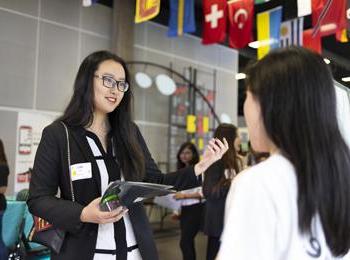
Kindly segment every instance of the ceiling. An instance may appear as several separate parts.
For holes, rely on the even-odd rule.
[[[322,52],[323,56],[331,60],[330,66],[332,70],[334,78],[350,89],[350,82],[342,82],[340,78],[350,76],[350,43],[341,43],[336,41],[334,35],[322,38],[322,44],[323,48]],[[240,55],[239,58],[239,70],[242,71],[248,62],[256,59],[256,50],[249,47],[238,50]],[[202,30],[203,17],[202,12],[202,0],[195,0],[196,28],[198,29],[192,34],[201,38]],[[167,25],[169,17],[169,0],[161,0],[161,10],[159,15],[155,17],[152,21],[160,24]],[[263,4],[255,5],[255,13],[257,13],[268,10],[272,8],[283,4],[283,2],[289,0],[271,0],[271,1]],[[304,29],[311,28],[311,15],[304,18]],[[99,3],[111,7],[113,4],[113,0],[99,0]],[[221,44],[228,46],[227,42]],[[256,29],[254,27],[254,34]]]

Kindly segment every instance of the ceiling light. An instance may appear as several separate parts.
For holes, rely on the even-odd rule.
[[[343,77],[342,80],[344,82],[350,82],[350,77]]]
[[[237,80],[245,79],[246,78],[246,74],[244,73],[237,73],[235,77],[236,81]]]
[[[176,90],[176,85],[174,81],[168,76],[164,74],[161,74],[156,76],[156,84],[159,91],[164,95],[172,95]]]
[[[151,80],[150,76],[145,73],[141,72],[137,72],[135,75],[135,80],[140,87],[143,88],[147,88],[151,87],[152,83],[152,78]]]
[[[248,43],[248,46],[252,48],[257,49],[261,47],[267,46],[278,42],[278,40],[274,39],[265,39],[267,40],[257,41],[256,41]]]
[[[229,115],[225,113],[222,113],[220,117],[221,124],[222,123],[226,123],[231,124],[232,122],[232,121]]]
[[[324,58],[324,61],[326,64],[330,64],[331,61],[327,58]]]

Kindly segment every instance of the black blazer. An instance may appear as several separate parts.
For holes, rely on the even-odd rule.
[[[63,126],[60,122],[55,122],[45,128],[36,154],[30,186],[28,204],[30,212],[35,215],[44,218],[55,226],[67,232],[61,251],[58,255],[52,255],[52,259],[69,260],[84,259],[93,259],[97,237],[98,225],[91,223],[81,223],[80,218],[82,209],[93,200],[101,195],[100,173],[94,157],[87,141],[84,128],[69,128],[70,142],[71,164],[91,162],[92,166],[92,178],[73,181],[75,202],[71,202],[70,182],[68,172],[68,164],[66,134]],[[153,159],[140,132],[137,127],[137,138],[144,152],[146,163],[146,172],[144,181],[149,182],[173,185],[177,189],[187,189],[197,185],[197,180],[195,176],[193,167],[182,169],[177,172],[166,174],[161,173]],[[158,259],[156,247],[153,239],[153,235],[145,212],[142,203],[136,203],[128,209],[135,236],[143,260],[153,260]],[[60,198],[55,197],[59,187],[60,193]]]
[[[214,191],[213,189],[214,187],[224,175],[225,168],[222,160],[219,160],[209,167],[205,173],[205,176],[203,184],[203,194],[206,200],[204,223],[204,233],[209,236],[220,237],[223,229],[224,215],[226,198],[229,190],[229,186],[220,187],[220,188]]]

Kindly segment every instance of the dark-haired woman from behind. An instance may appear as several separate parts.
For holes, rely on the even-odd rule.
[[[6,259],[7,255],[7,249],[3,241],[2,236],[2,220],[4,212],[6,209],[6,201],[5,194],[7,187],[8,181],[9,169],[5,152],[4,146],[2,141],[0,138],[0,259]]]
[[[179,192],[174,195],[174,198],[181,201],[180,228],[181,229],[180,246],[183,256],[183,260],[196,260],[195,241],[195,237],[200,230],[202,225],[203,206],[201,187],[202,182],[201,175],[197,177],[197,183],[196,187],[192,189]],[[181,146],[177,154],[177,168],[180,169],[191,165],[195,165],[199,160],[199,154],[194,144],[190,142],[184,142]]]
[[[215,131],[214,137],[219,139],[224,138],[228,141],[229,149],[221,159],[208,168],[204,175],[203,192],[206,202],[204,224],[204,233],[208,236],[207,251],[207,260],[214,260],[219,249],[220,243],[220,238],[223,228],[225,204],[227,194],[231,184],[232,179],[243,169],[243,161],[237,153],[239,148],[240,140],[238,133],[237,127],[231,124],[220,124]]]
[[[254,259],[265,260],[310,260],[349,259],[350,237],[350,151],[340,132],[337,120],[335,89],[331,72],[320,55],[299,47],[293,47],[274,51],[248,68],[246,82],[247,94],[244,106],[244,113],[252,145],[255,151],[271,153],[270,158],[240,173],[233,181],[226,202],[225,222],[221,245],[218,255],[219,260],[233,259],[238,260]]]
[[[225,141],[210,141],[201,161],[194,165],[169,174],[162,174],[152,158],[140,130],[132,120],[132,88],[126,64],[120,57],[107,51],[97,51],[86,57],[80,66],[75,80],[73,96],[62,117],[44,129],[36,154],[30,186],[28,204],[31,213],[48,221],[56,227],[67,232],[59,254],[52,254],[50,259],[69,260],[73,259],[96,260],[154,260],[158,257],[150,226],[142,204],[135,203],[127,209],[120,207],[110,212],[104,212],[99,209],[100,198],[110,183],[116,180],[140,181],[173,185],[175,189],[191,188],[196,182],[196,177],[222,156],[227,149]],[[69,134],[71,164],[68,168],[66,132],[63,123],[67,126]],[[73,188],[75,201],[73,203],[71,189]],[[59,188],[61,197],[55,197]]]

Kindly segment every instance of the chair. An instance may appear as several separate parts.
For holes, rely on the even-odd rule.
[[[18,242],[19,238],[21,236],[23,221],[26,205],[26,203],[22,201],[7,201],[7,207],[4,213],[2,227],[2,234],[3,240],[5,244],[8,248],[11,248],[15,247]]]
[[[22,240],[24,243],[26,248],[27,258],[29,260],[39,260],[50,259],[50,250],[46,247],[40,244],[28,241],[29,234],[32,228],[33,224],[33,217],[31,213],[29,211],[27,206],[26,205],[24,210],[23,225],[23,231]],[[28,189],[24,189],[17,193],[16,200],[19,201],[26,201],[28,198],[29,194],[29,190]]]

